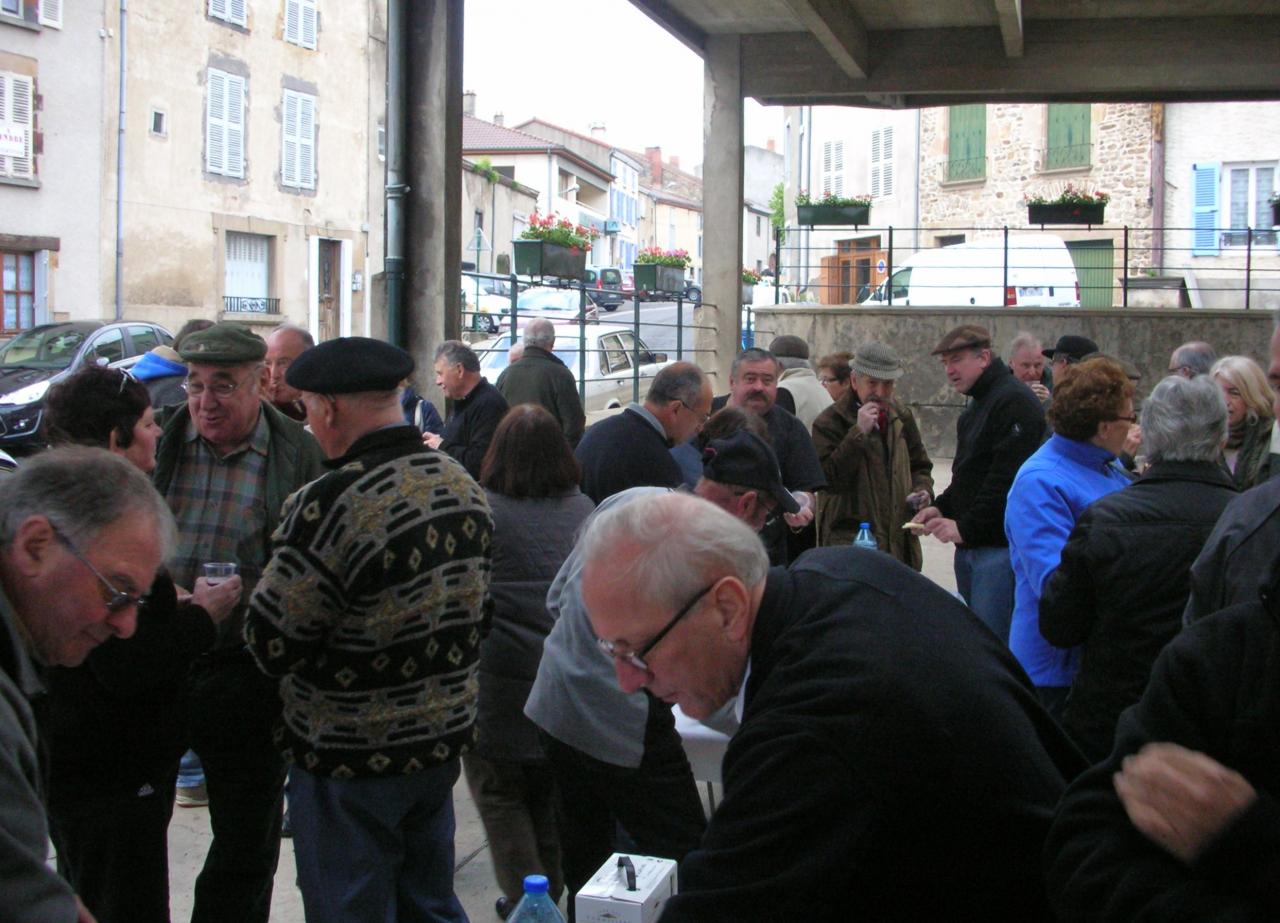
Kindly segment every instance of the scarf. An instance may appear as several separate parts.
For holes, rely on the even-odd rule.
[[[1229,426],[1229,431],[1226,446],[1227,449],[1239,449],[1242,445],[1248,431],[1251,427],[1251,422],[1247,413],[1238,424]]]

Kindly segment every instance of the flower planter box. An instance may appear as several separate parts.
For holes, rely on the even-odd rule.
[[[798,223],[803,226],[829,226],[864,225],[868,223],[870,210],[870,206],[848,206],[802,205],[797,207]]]
[[[1104,222],[1105,203],[1069,204],[1047,203],[1049,204],[1028,204],[1028,223],[1034,225],[1059,224],[1074,224],[1099,225]]]
[[[683,292],[685,268],[681,267],[648,263],[633,265],[634,279],[636,291],[678,293]]]
[[[579,248],[569,248],[539,240],[513,240],[515,270],[517,274],[535,277],[549,276],[579,280],[583,278],[586,264],[586,251]]]
[[[754,303],[754,284],[747,284],[743,283],[741,289],[741,304],[745,305]]]

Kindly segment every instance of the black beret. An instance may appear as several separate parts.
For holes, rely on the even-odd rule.
[[[298,390],[322,394],[340,394],[394,390],[414,371],[414,360],[407,352],[383,341],[362,337],[343,337],[323,342],[303,352],[288,368],[285,374],[287,384]]]
[[[263,360],[267,350],[265,340],[242,325],[224,322],[216,324],[188,336],[183,342],[179,353],[182,359],[187,362],[214,364],[238,364]]]

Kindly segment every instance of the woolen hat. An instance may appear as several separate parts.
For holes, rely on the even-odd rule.
[[[414,360],[407,352],[383,341],[362,337],[341,337],[323,342],[305,351],[290,365],[285,374],[286,383],[297,390],[329,395],[368,392],[394,391],[414,370]]]
[[[905,373],[899,357],[891,347],[885,344],[873,341],[859,346],[852,357],[850,364],[852,372],[879,380],[895,380]]]
[[[965,348],[985,349],[991,347],[991,335],[987,329],[978,325],[968,324],[954,328],[946,334],[930,354],[937,355]]]
[[[781,335],[774,338],[769,346],[769,351],[779,358],[794,358],[807,360],[810,355],[808,344],[802,338],[792,335]]]
[[[750,488],[770,494],[784,512],[799,513],[800,506],[791,493],[782,483],[778,462],[772,448],[756,435],[743,429],[725,439],[711,440],[702,453],[703,472],[707,479],[722,484]]]
[[[224,322],[216,324],[190,335],[183,341],[179,354],[183,361],[207,364],[221,364],[232,365],[263,360],[267,350],[265,340],[242,325]]]
[[[1076,335],[1064,335],[1059,338],[1055,346],[1051,349],[1042,349],[1042,355],[1051,359],[1055,358],[1059,352],[1073,361],[1078,362],[1088,355],[1099,351],[1097,344],[1087,337]]]

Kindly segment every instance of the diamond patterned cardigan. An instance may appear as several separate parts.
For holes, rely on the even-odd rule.
[[[283,711],[275,739],[287,762],[319,775],[341,778],[391,777],[419,771],[451,760],[473,745],[479,650],[485,623],[493,522],[483,491],[459,464],[444,453],[426,449],[411,426],[380,429],[359,439],[343,457],[327,463],[333,470],[299,490],[286,501],[273,542],[273,555],[251,599],[245,629],[246,642],[263,671],[279,677]]]

